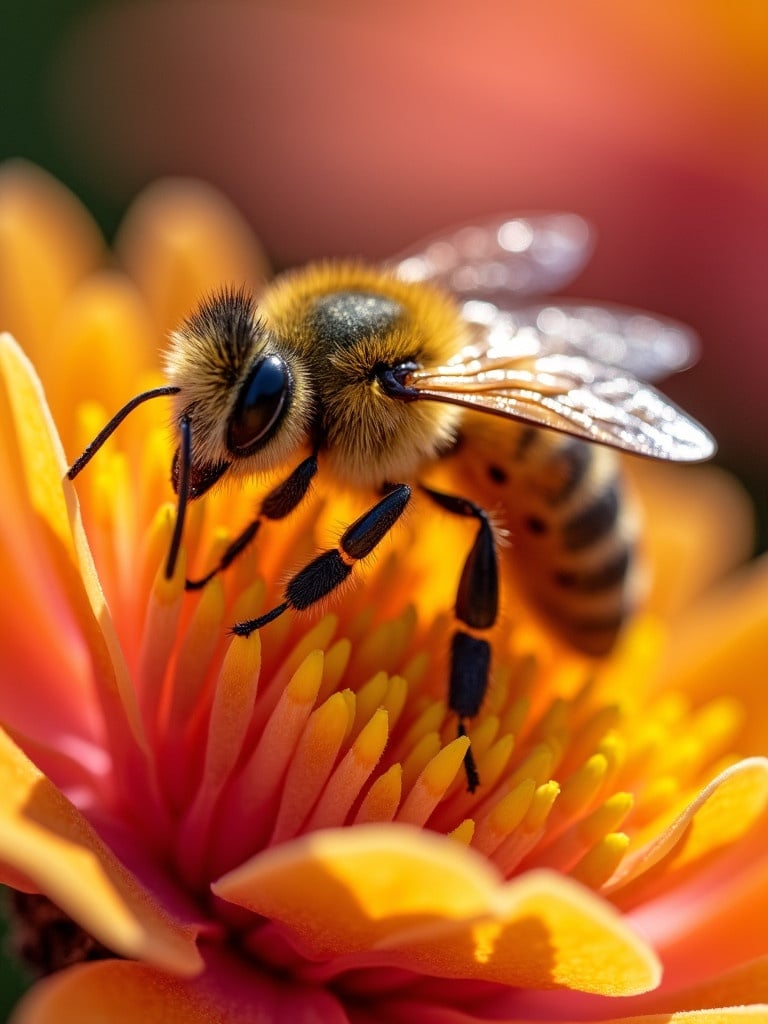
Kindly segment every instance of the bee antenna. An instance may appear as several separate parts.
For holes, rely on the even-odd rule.
[[[173,577],[180,548],[187,505],[189,501],[191,458],[191,425],[189,417],[184,415],[179,422],[180,434],[179,457],[178,465],[179,471],[177,493],[177,509],[176,518],[165,570],[165,577],[169,580]]]
[[[153,398],[176,394],[181,390],[178,386],[165,385],[142,393],[134,397],[116,413],[88,445],[83,452],[72,464],[68,470],[66,475],[69,480],[74,480],[122,422],[133,410],[146,401]]]

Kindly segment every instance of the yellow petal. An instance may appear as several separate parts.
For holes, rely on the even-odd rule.
[[[637,1017],[616,1018],[603,1024],[763,1024],[768,1018],[768,1004],[762,1005],[738,1005],[721,1008],[646,1015]]]
[[[86,400],[98,400],[109,413],[115,412],[139,391],[144,375],[159,368],[159,350],[166,340],[155,332],[149,313],[136,286],[124,275],[111,271],[104,271],[90,277],[73,291],[63,304],[55,327],[51,332],[44,363],[39,367],[46,384],[46,393],[58,428],[68,445],[72,460],[81,453],[71,449],[79,404]],[[120,432],[125,443],[125,431]]]
[[[599,1017],[601,1024],[765,1024],[768,1012],[768,1004],[762,1005],[736,1005],[718,1008],[668,1013],[654,1013],[616,1017]],[[413,1000],[396,1002],[388,1009],[391,1020],[401,1024],[416,1020],[420,1024],[487,1024],[489,1018],[486,1014],[478,1015],[452,1007],[448,1010],[432,1003],[427,1005]],[[578,1024],[586,1018],[571,1019],[563,1016],[559,1004],[555,1015],[538,1016],[533,1019],[516,1013],[514,1017],[505,1017],[502,1011],[495,1011],[493,1018],[499,1024],[539,1024],[543,1019],[562,1024]]]
[[[280,984],[252,969],[240,967],[234,957],[229,961],[219,960],[199,979],[190,980],[175,978],[144,964],[114,961],[81,964],[57,973],[36,984],[22,1001],[11,1019],[11,1024],[124,1024],[236,1024],[265,1024],[269,1021],[322,1022],[326,1024],[348,1024],[348,1019],[337,1000],[330,993],[307,986]]]
[[[444,837],[403,826],[371,825],[319,832],[265,852],[222,878],[212,887],[219,896],[282,923],[310,959],[334,958],[332,970],[369,964],[394,966],[441,977],[490,980],[509,985],[542,988],[560,986],[607,994],[631,994],[648,990],[658,984],[659,968],[653,952],[633,933],[612,908],[575,883],[548,871],[529,872],[506,884],[482,856]]]
[[[96,963],[82,964],[59,972],[36,984],[19,1005],[11,1018],[12,1024],[81,1024],[88,1021],[108,1021],[112,1024],[134,1024],[138,1019],[144,1024],[207,1024],[212,1020],[224,1021],[224,1017],[211,1015],[212,1006],[179,979],[165,975],[142,964],[117,961],[104,961]]]
[[[764,816],[748,838],[724,854],[704,877],[700,887],[696,877],[686,889],[672,888],[659,899],[640,904],[632,913],[632,918],[652,940],[665,965],[665,977],[676,982],[666,988],[677,989],[698,979],[714,979],[765,956],[768,907],[768,816]],[[768,996],[757,991],[751,997],[738,1000],[722,995],[717,1005],[738,1001],[751,1002]],[[727,936],[727,942],[713,941],[712,936]],[[762,978],[768,985],[768,969]],[[693,1001],[690,1006],[703,1005]]]
[[[695,707],[723,694],[725,680],[728,694],[740,701],[746,712],[744,725],[735,740],[735,746],[744,754],[761,754],[768,750],[768,687],[764,686],[768,673],[768,556],[764,556],[738,574],[690,613],[676,632],[675,643],[660,685],[687,693]]]
[[[120,955],[146,960],[178,974],[191,975],[198,972],[203,965],[195,942],[197,926],[176,921],[118,860],[79,811],[61,792],[41,773],[4,732],[0,731],[0,788],[4,794],[0,807],[0,863],[21,874],[97,940]]]
[[[691,604],[693,599],[750,555],[754,532],[754,514],[748,495],[733,477],[719,469],[711,467],[676,467],[632,459],[625,461],[626,471],[636,484],[643,514],[643,546],[647,554],[651,574],[649,604],[654,611],[665,617],[676,614]]]
[[[51,344],[51,333],[64,300],[73,287],[88,273],[96,268],[104,259],[104,245],[95,223],[73,194],[43,170],[21,161],[12,161],[0,167],[0,329],[14,332],[37,364],[45,370]]]
[[[130,209],[116,239],[115,247],[121,262],[139,286],[151,310],[159,336],[164,337],[186,316],[203,296],[223,286],[245,286],[258,291],[268,276],[268,264],[244,219],[222,194],[204,183],[185,179],[168,179],[153,184],[144,191]]]
[[[104,717],[118,765],[129,771],[134,768],[137,750],[145,746],[133,690],[90,553],[72,485],[65,479],[67,465],[34,368],[8,334],[0,336],[0,463],[7,462],[9,477],[5,478],[6,502],[16,513],[14,544],[25,547],[30,572],[37,570],[49,586],[57,586],[87,646]]]
[[[619,869],[606,887],[606,891],[615,892],[634,882],[634,887],[616,895],[623,906],[649,897],[649,886],[655,892],[679,884],[683,872],[701,862],[713,851],[726,849],[756,824],[768,804],[768,758],[750,758],[730,767],[717,776],[660,835],[625,857]],[[664,869],[645,880],[644,875],[659,864]]]

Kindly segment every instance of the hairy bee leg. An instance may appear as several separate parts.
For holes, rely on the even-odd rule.
[[[411,496],[411,490],[406,484],[396,486],[345,530],[339,542],[339,548],[325,551],[294,575],[285,588],[284,602],[260,617],[235,624],[230,631],[237,635],[246,636],[270,622],[290,608],[301,611],[310,607],[332,592],[349,577],[356,562],[370,554],[395,524],[405,510]]]
[[[473,518],[478,521],[478,532],[472,547],[465,561],[458,587],[454,611],[459,621],[475,631],[485,631],[495,624],[498,611],[498,566],[495,540],[487,515],[483,509],[469,500],[423,487],[424,492],[443,509],[456,515]],[[453,636],[451,644],[448,705],[459,718],[458,735],[466,735],[466,721],[478,714],[487,690],[491,658],[491,647],[486,639],[458,629]],[[474,792],[480,781],[472,752],[470,747],[465,756],[465,768],[469,792]]]
[[[317,470],[317,456],[313,454],[298,465],[286,479],[272,489],[262,501],[257,515],[226,548],[217,565],[204,576],[194,580],[186,580],[185,586],[188,591],[200,589],[219,573],[225,570],[247,547],[257,534],[263,519],[278,520],[285,518],[296,509],[306,495]]]

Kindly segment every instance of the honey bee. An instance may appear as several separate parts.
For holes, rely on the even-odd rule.
[[[699,462],[714,453],[714,442],[705,430],[645,382],[686,366],[694,355],[695,337],[678,323],[634,311],[570,301],[553,303],[534,298],[572,278],[589,255],[590,232],[578,216],[552,214],[532,217],[507,217],[447,232],[380,268],[357,262],[321,262],[278,276],[257,298],[232,288],[207,297],[173,334],[165,365],[169,384],[134,397],[105,427],[67,472],[72,480],[125,417],[146,399],[171,395],[179,440],[170,472],[179,505],[165,575],[174,574],[187,505],[225,478],[248,477],[286,466],[285,478],[262,498],[257,514],[204,576],[185,583],[196,590],[229,565],[250,543],[264,520],[283,520],[303,502],[319,469],[371,497],[371,507],[345,529],[337,545],[322,553],[288,580],[281,603],[264,615],[232,626],[234,634],[248,635],[290,609],[304,611],[335,591],[395,526],[417,489],[446,512],[473,520],[478,530],[457,582],[447,701],[457,718],[460,735],[480,709],[488,684],[491,660],[490,630],[497,620],[500,576],[497,537],[487,511],[501,509],[513,542],[505,558],[552,629],[578,650],[597,657],[610,649],[632,606],[634,527],[624,508],[621,471],[613,448],[658,459]],[[456,491],[444,492],[424,483],[425,473],[440,460],[453,469]],[[464,766],[471,791],[480,783],[470,749]]]

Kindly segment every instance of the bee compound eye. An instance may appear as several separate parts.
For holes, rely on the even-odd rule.
[[[256,450],[272,436],[288,407],[293,385],[292,375],[285,361],[279,356],[273,354],[260,359],[252,368],[241,386],[227,429],[227,447],[233,455],[244,457]]]

